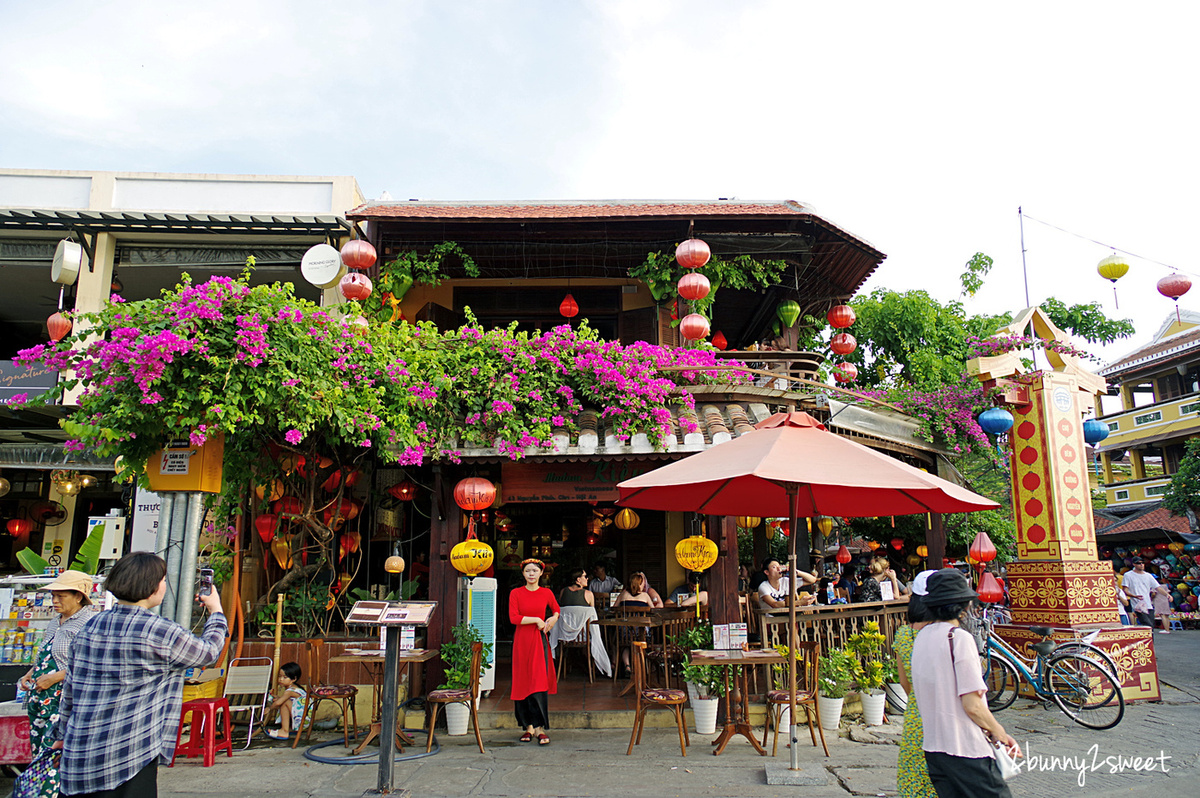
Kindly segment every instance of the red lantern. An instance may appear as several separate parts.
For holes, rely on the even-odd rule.
[[[677,288],[679,295],[685,299],[693,301],[704,299],[711,292],[711,284],[707,277],[697,272],[690,272],[680,278]]]
[[[894,550],[899,551],[903,548],[904,541],[898,537],[891,539],[890,544]]]
[[[587,545],[595,545],[599,542],[600,538],[596,533],[588,533],[586,537],[586,541]]]
[[[852,382],[857,379],[858,373],[857,368],[853,363],[843,362],[834,367],[834,374],[835,380],[840,383],[847,383]]]
[[[73,326],[71,321],[60,312],[56,312],[47,319],[47,328],[50,339],[56,343],[71,332]]]
[[[717,331],[710,342],[719,350],[724,350],[727,348],[728,344],[727,340],[721,331]]]
[[[493,503],[496,493],[495,487],[489,480],[477,477],[469,477],[458,482],[454,490],[454,500],[459,507],[468,512],[485,509]]]
[[[1191,280],[1184,274],[1174,273],[1159,280],[1156,285],[1158,292],[1163,295],[1174,300],[1178,300],[1183,294],[1187,293],[1191,286]]]
[[[683,337],[688,340],[699,340],[705,338],[708,334],[710,329],[709,322],[702,314],[691,313],[684,317],[680,322],[680,332]]]
[[[369,242],[359,239],[355,239],[346,243],[340,250],[342,262],[349,268],[356,270],[366,270],[374,264],[377,258],[376,250]]]
[[[975,537],[969,548],[969,554],[976,562],[983,563],[989,562],[995,559],[997,555],[997,550],[986,533],[980,532]]]
[[[348,487],[353,487],[358,483],[362,476],[361,470],[357,469],[349,472],[345,480],[345,485]]]
[[[12,519],[7,522],[6,529],[11,536],[18,537],[30,533],[34,527],[34,523],[27,519]]]
[[[850,306],[844,304],[833,307],[827,314],[827,319],[831,326],[835,328],[845,328],[850,326],[856,321],[856,314]]]
[[[852,556],[847,546],[841,544],[835,556],[836,561],[841,564],[847,564],[851,561]]]
[[[843,331],[832,336],[830,343],[830,347],[833,352],[839,355],[845,355],[849,354],[855,350],[858,345],[854,336]]]
[[[388,488],[388,492],[392,497],[402,501],[412,501],[415,496],[416,487],[414,483],[404,480]]]
[[[791,524],[790,520],[784,520],[779,523],[778,527],[782,533],[786,537],[790,537],[791,528]]]
[[[677,246],[675,257],[680,266],[689,269],[699,268],[707,264],[711,257],[711,250],[705,242],[699,239],[689,239],[684,241]]]
[[[341,481],[342,473],[340,469],[333,471],[325,481],[321,485],[322,489],[328,492],[332,492],[336,491]]]
[[[278,517],[272,514],[264,514],[258,516],[255,520],[254,524],[257,531],[264,544],[269,544],[274,539],[276,530],[278,525]]]
[[[998,603],[1003,601],[1003,589],[996,578],[989,572],[983,573],[978,586],[977,592],[981,601],[985,603]]]
[[[289,514],[296,515],[301,513],[302,509],[302,505],[300,499],[296,497],[286,496],[273,503],[272,507],[275,513],[280,514]]]
[[[579,307],[576,301],[569,292],[559,305],[559,314],[569,319],[575,317],[579,312]]]
[[[352,272],[342,277],[338,286],[340,294],[347,300],[365,300],[371,295],[373,288],[371,280],[363,274]]]

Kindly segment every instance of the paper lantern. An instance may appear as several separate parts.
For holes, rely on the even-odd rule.
[[[614,522],[618,529],[626,531],[636,528],[640,522],[640,518],[636,512],[629,508],[624,508],[614,517]]]
[[[572,294],[568,293],[561,302],[559,308],[559,313],[569,320],[579,314],[580,309],[578,304]]]
[[[762,521],[761,517],[740,516],[735,519],[738,527],[744,529],[752,529],[758,527]]]
[[[402,557],[394,555],[387,558],[384,563],[384,568],[385,572],[393,574],[403,573],[405,566],[405,561]]]
[[[890,540],[890,544],[893,549],[899,552],[903,547],[905,541],[897,537]]]
[[[832,517],[826,516],[818,516],[816,519],[816,525],[822,535],[827,536],[831,533],[833,526],[833,521]]]
[[[721,331],[717,331],[710,342],[719,350],[724,350],[729,346],[726,338]]]
[[[6,525],[6,529],[11,536],[18,537],[31,533],[34,527],[34,523],[27,519],[10,519]]]
[[[846,355],[851,353],[857,348],[857,342],[854,336],[845,332],[841,332],[832,336],[830,342],[830,348],[835,354],[842,355]]]
[[[873,552],[880,548],[881,544],[876,541],[872,540],[867,542],[867,546],[869,550]]]
[[[839,329],[843,329],[853,325],[856,319],[856,315],[852,308],[848,305],[843,304],[835,306],[828,311],[827,316],[827,320],[832,327]]]
[[[986,563],[995,559],[997,555],[997,550],[985,532],[979,532],[975,537],[969,548],[969,555],[975,562],[982,563]]]
[[[711,257],[711,251],[707,243],[699,239],[690,238],[680,243],[676,248],[675,257],[680,266],[689,269],[697,269],[708,263]]]
[[[361,239],[354,239],[344,244],[340,251],[342,261],[348,268],[356,270],[366,270],[374,264],[377,258],[376,249],[368,242]]]
[[[265,499],[272,502],[276,501],[282,498],[284,494],[284,485],[282,481],[278,480],[274,480],[268,485],[256,485],[254,489],[255,495],[261,500]]]
[[[1159,280],[1156,285],[1157,289],[1161,294],[1176,301],[1177,321],[1181,322],[1178,305],[1178,298],[1189,291],[1192,284],[1190,278],[1182,274],[1177,273],[1173,273]]]
[[[977,590],[980,600],[985,603],[997,603],[1002,602],[1004,597],[1003,589],[996,578],[989,572],[984,572],[981,578]]]
[[[270,551],[280,568],[284,570],[289,570],[292,566],[292,556],[290,544],[284,537],[276,537],[270,544]]]
[[[677,288],[679,295],[685,299],[692,301],[704,299],[711,291],[710,281],[703,275],[696,272],[689,272],[680,278]]]
[[[1110,432],[1108,425],[1104,422],[1094,419],[1088,419],[1083,422],[1083,434],[1085,442],[1091,445],[1094,445],[1104,440],[1109,436]]]
[[[857,367],[853,363],[847,362],[838,363],[834,368],[834,377],[836,381],[843,384],[855,381],[858,375]]]
[[[801,311],[800,305],[794,300],[785,300],[778,305],[776,309],[776,315],[785,328],[791,328],[799,318]]]
[[[351,272],[342,277],[338,285],[339,292],[346,300],[365,300],[372,294],[373,285],[370,279],[361,273]]]
[[[412,501],[415,497],[416,485],[409,480],[404,480],[388,488],[388,493],[394,498],[401,501]]]
[[[906,561],[909,566],[916,566],[920,564],[922,558],[916,554],[911,554],[907,556]]]
[[[61,313],[57,311],[47,319],[47,328],[50,339],[56,343],[70,333],[73,327],[72,322]]]
[[[790,537],[791,529],[792,529],[790,520],[783,520],[779,522],[778,527],[779,531],[786,537]]]
[[[928,547],[923,544],[916,547],[916,553],[919,557],[923,558],[928,556]]]
[[[299,498],[290,496],[286,496],[273,503],[272,508],[275,513],[296,515],[302,513],[302,504]]]
[[[989,435],[997,435],[1007,432],[1013,425],[1013,416],[1009,411],[1003,408],[993,407],[982,412],[977,418],[977,422],[982,430]]]
[[[700,314],[693,313],[687,315],[681,320],[679,329],[683,338],[693,341],[703,339],[708,335],[710,328],[708,319]]]
[[[718,548],[715,542],[699,535],[694,535],[685,538],[677,543],[675,549],[675,556],[680,565],[691,571],[704,571],[710,567],[716,562],[718,555]]]
[[[1167,545],[1170,551],[1177,555],[1184,551],[1184,545],[1178,542],[1174,542]]]
[[[1113,283],[1114,297],[1114,301],[1116,304],[1116,281],[1127,273],[1130,267],[1126,260],[1123,256],[1114,253],[1100,261],[1097,266],[1097,271],[1101,277],[1108,280]]]
[[[493,564],[494,555],[491,547],[475,538],[469,538],[453,546],[450,556],[451,564],[455,569],[468,576],[473,577],[486,570]]]
[[[482,510],[490,506],[495,498],[496,491],[494,485],[486,479],[478,477],[470,477],[462,480],[457,483],[454,490],[454,500],[459,507],[466,511]]]
[[[11,484],[7,478],[0,477],[0,497],[7,495],[11,489]]]
[[[852,556],[847,546],[841,544],[835,556],[837,562],[844,565],[850,563]]]
[[[254,522],[255,528],[264,544],[268,544],[274,539],[279,520],[277,516],[272,514],[264,514],[258,516]]]

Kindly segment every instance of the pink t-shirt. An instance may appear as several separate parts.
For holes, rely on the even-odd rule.
[[[944,622],[930,624],[919,631],[914,644],[911,662],[911,678],[924,729],[923,750],[970,758],[991,757],[991,748],[982,729],[969,718],[962,705],[961,696],[973,692],[986,694],[986,686],[983,680],[980,656],[971,635]],[[954,657],[952,662],[947,634],[954,628]]]

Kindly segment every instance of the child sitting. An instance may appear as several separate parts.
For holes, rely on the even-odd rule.
[[[293,728],[298,732],[304,714],[306,703],[306,691],[297,684],[302,674],[300,666],[294,661],[281,665],[278,676],[278,683],[282,689],[279,696],[274,699],[268,710],[268,718],[276,711],[280,711],[280,731],[268,730],[266,735],[273,739],[287,740]]]

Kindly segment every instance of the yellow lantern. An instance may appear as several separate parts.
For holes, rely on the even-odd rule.
[[[494,557],[494,553],[491,547],[475,538],[469,538],[454,546],[450,555],[451,564],[455,569],[468,576],[473,577],[484,571],[492,565]]]
[[[925,545],[919,545],[916,549],[916,553],[919,557],[923,558],[928,556],[928,547]]]
[[[827,536],[831,533],[833,526],[833,518],[826,516],[818,516],[816,520],[816,524],[822,535]]]
[[[678,562],[686,569],[692,571],[702,571],[708,569],[716,562],[718,555],[718,548],[715,542],[698,535],[693,535],[682,540],[675,546],[675,555]]]
[[[494,509],[498,509],[504,506],[502,486],[500,482],[495,482],[495,487],[496,493],[495,498],[490,507]]]
[[[779,532],[779,527],[776,520],[774,519],[767,522],[766,529],[768,540],[774,540]]]
[[[740,516],[736,518],[736,523],[739,528],[746,529],[752,529],[758,527],[762,521],[761,517]]]
[[[872,540],[867,542],[867,547],[872,551],[879,549],[881,544],[876,541]]]
[[[907,563],[911,566],[915,566],[919,565],[921,561],[921,557],[916,554],[910,554],[906,559]]]
[[[393,555],[389,557],[385,560],[384,567],[385,572],[393,574],[402,573],[405,567],[405,562],[402,557]]]
[[[1113,283],[1114,293],[1114,302],[1116,302],[1116,281],[1126,274],[1130,268],[1128,263],[1124,257],[1115,253],[1101,260],[1097,266],[1097,271],[1103,278],[1108,280]]]
[[[640,517],[631,508],[624,508],[617,513],[614,520],[615,525],[620,529],[627,531],[636,528],[640,522]]]
[[[261,500],[265,498],[269,501],[276,501],[282,498],[284,494],[284,485],[282,481],[278,480],[273,480],[270,485],[256,485],[254,489],[256,496]]]

